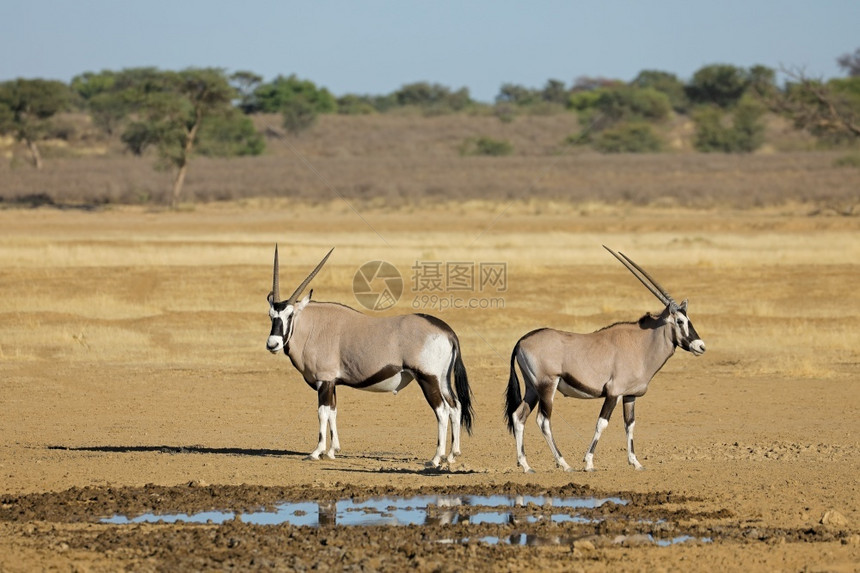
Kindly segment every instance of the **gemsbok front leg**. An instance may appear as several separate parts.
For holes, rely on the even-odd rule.
[[[627,442],[628,464],[633,465],[636,470],[643,470],[644,468],[637,459],[635,454],[633,442],[633,436],[635,421],[634,411],[635,401],[635,396],[623,396],[623,410]]]
[[[318,444],[316,448],[308,457],[308,459],[319,460],[320,456],[326,449],[326,436],[329,426],[331,430],[331,446],[325,455],[330,459],[335,459],[335,452],[340,450],[339,441],[336,428],[336,402],[335,383],[332,381],[322,381],[318,383],[318,409],[319,425]]]
[[[592,441],[584,457],[584,460],[586,464],[585,471],[594,471],[593,458],[595,449],[603,431],[608,425],[612,413],[620,397],[607,396],[604,401],[603,405],[601,409]]]

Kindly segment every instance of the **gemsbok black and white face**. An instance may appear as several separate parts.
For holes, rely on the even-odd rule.
[[[672,325],[673,335],[673,340],[676,346],[690,352],[696,356],[702,355],[706,349],[705,343],[699,336],[687,315],[687,300],[685,300],[679,305],[670,304],[667,310],[670,313],[666,320]]]
[[[292,334],[296,312],[296,306],[285,302],[281,302],[275,301],[273,294],[269,294],[268,299],[270,307],[269,314],[272,324],[271,331],[266,344],[268,350],[273,353],[277,353],[285,349]]]
[[[309,302],[313,291],[301,300],[297,300],[302,292],[323,266],[333,250],[328,253],[309,276],[303,281],[292,295],[286,301],[279,301],[279,271],[278,250],[276,245],[274,259],[273,288],[267,298],[269,305],[269,315],[272,323],[272,327],[266,345],[268,350],[274,354],[286,349],[293,332],[296,318],[301,311]]]

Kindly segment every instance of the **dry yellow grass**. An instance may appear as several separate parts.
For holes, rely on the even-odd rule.
[[[809,217],[801,206],[740,210],[722,207],[703,210],[529,200],[495,203],[480,199],[425,208],[380,209],[362,206],[361,217],[340,201],[307,205],[280,199],[254,199],[239,203],[202,205],[190,210],[154,212],[142,207],[119,207],[97,212],[52,209],[0,210],[0,406],[0,493],[58,490],[73,486],[211,483],[337,487],[337,483],[406,488],[480,484],[503,491],[511,482],[548,487],[581,482],[602,491],[674,492],[694,497],[702,511],[727,511],[738,527],[814,529],[822,513],[835,507],[853,523],[860,523],[860,503],[856,486],[860,294],[856,288],[860,252],[857,217]],[[352,275],[365,260],[384,259],[399,267],[408,289],[392,313],[411,312],[410,270],[417,260],[505,262],[509,276],[501,309],[431,311],[451,324],[459,336],[477,407],[476,434],[463,442],[463,459],[451,474],[424,474],[419,467],[432,448],[432,415],[414,386],[394,396],[344,390],[338,393],[342,459],[314,464],[300,460],[316,440],[316,398],[283,356],[273,357],[263,347],[270,328],[265,297],[271,284],[272,245],[280,243],[283,291],[302,278],[332,245],[337,251],[313,284],[315,298],[358,306],[351,291]],[[529,422],[525,444],[538,475],[525,476],[515,468],[514,446],[499,417],[512,345],[527,331],[544,325],[583,332],[659,309],[659,303],[602,248],[605,243],[632,256],[677,297],[690,297],[690,316],[709,347],[706,355],[695,359],[683,352],[668,362],[637,407],[637,451],[649,472],[628,470],[618,411],[601,441],[597,473],[566,474],[554,470],[544,440]],[[635,569],[692,562],[730,562],[740,568],[799,568],[825,560],[835,568],[857,557],[857,548],[835,542],[774,544],[747,541],[652,549],[601,549],[607,567],[622,562]],[[597,401],[557,400],[553,418],[556,441],[573,464],[586,448],[599,408]],[[552,548],[526,548],[545,568],[570,566],[570,555]],[[92,565],[108,558],[113,569],[129,563],[82,550],[56,558]],[[6,525],[12,547],[31,540],[26,524]],[[36,547],[26,559],[42,564],[57,552]],[[161,454],[163,447],[195,446],[193,454]],[[0,569],[15,558],[3,553]]]

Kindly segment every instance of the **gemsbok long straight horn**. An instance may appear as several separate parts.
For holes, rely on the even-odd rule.
[[[310,301],[312,292],[300,299],[304,290],[320,271],[334,249],[329,252],[286,300],[280,301],[278,250],[275,246],[272,292],[268,296],[271,329],[266,348],[273,353],[284,352],[309,386],[318,392],[319,442],[308,458],[317,460],[323,452],[333,460],[340,446],[336,425],[337,410],[336,387],[341,386],[376,392],[392,392],[396,394],[415,379],[437,419],[437,449],[429,464],[438,467],[445,455],[449,419],[451,423],[452,444],[446,459],[450,464],[460,452],[460,429],[462,424],[471,433],[473,411],[467,375],[462,359],[458,337],[446,323],[432,316],[417,314],[388,317],[370,317],[342,304]],[[329,429],[331,437],[330,448],[325,448]]]
[[[643,468],[636,457],[633,444],[635,399],[645,394],[651,380],[679,347],[699,357],[707,349],[687,316],[687,299],[678,305],[664,288],[629,257],[603,246],[617,259],[666,307],[657,315],[648,313],[635,322],[616,323],[589,334],[572,333],[546,328],[535,330],[520,338],[512,352],[505,402],[505,418],[509,431],[515,436],[518,465],[526,472],[532,471],[526,460],[523,444],[524,426],[529,414],[537,408],[536,420],[555,458],[557,465],[566,471],[571,470],[554,441],[550,422],[556,389],[567,397],[604,399],[593,438],[584,458],[586,471],[593,471],[593,456],[601,434],[618,402],[622,402],[627,441],[628,463],[638,470]],[[521,393],[515,365],[520,367],[525,388],[525,398]]]

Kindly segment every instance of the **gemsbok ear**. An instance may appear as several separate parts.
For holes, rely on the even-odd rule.
[[[679,310],[680,310],[686,314],[688,301],[687,299],[684,299],[680,305],[679,306]]]
[[[296,309],[296,311],[301,311],[310,301],[312,293],[312,291],[311,291],[295,305]]]
[[[272,305],[273,305],[275,301],[274,300],[274,293],[275,292],[271,291],[270,292],[267,296],[267,300],[271,306]]]

